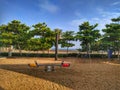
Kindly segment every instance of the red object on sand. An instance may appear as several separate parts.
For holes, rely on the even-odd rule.
[[[71,65],[68,63],[63,63],[62,66],[65,67],[69,67]]]

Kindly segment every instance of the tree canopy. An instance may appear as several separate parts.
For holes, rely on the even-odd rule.
[[[97,40],[100,36],[99,30],[96,30],[96,28],[98,25],[99,24],[91,25],[88,23],[90,22],[84,22],[83,24],[79,25],[79,31],[77,32],[76,39],[80,41],[81,43],[82,49],[88,52],[86,53],[89,54],[90,50],[90,48],[91,44]]]
[[[111,19],[112,23],[108,24],[106,24],[106,28],[102,30],[104,33],[102,41],[103,41],[104,45],[108,46],[107,47],[107,49],[111,49],[115,51],[117,50],[119,55],[120,50],[120,26],[119,21],[120,23],[120,17],[116,18]]]
[[[75,44],[72,42],[76,40],[80,41],[80,46],[82,51],[86,51],[88,56],[90,56],[90,52],[93,50],[106,50],[106,51],[111,48],[115,51],[117,51],[119,57],[120,49],[120,15],[119,17],[111,19],[112,23],[108,24],[106,24],[104,29],[102,29],[102,30],[104,34],[102,36],[100,33],[98,29],[97,28],[98,24],[91,25],[89,22],[83,22],[83,23],[79,25],[79,30],[76,32],[75,32],[71,30],[63,32],[62,31],[62,30],[57,28],[53,30],[51,30],[51,28],[47,26],[47,24],[43,22],[44,23],[38,23],[31,26],[33,27],[28,26],[20,21],[18,20],[14,20],[8,23],[9,24],[4,24],[0,25],[0,47],[9,47],[9,52],[13,52],[12,51],[11,45],[14,49],[25,50],[29,50],[36,51],[43,50],[41,51],[48,50],[54,46],[55,46],[55,37],[58,33],[59,45],[60,43],[62,48],[66,47],[67,49],[67,54],[69,48],[74,46]]]
[[[65,31],[67,32],[63,32],[61,36],[62,39],[60,41],[61,43],[61,47],[64,47],[62,48],[67,47],[67,55],[68,53],[68,48],[70,47],[72,47],[76,44],[74,44],[70,41],[74,41],[75,40],[74,35],[74,31]]]
[[[53,31],[48,27],[47,26],[45,23],[39,23],[34,25],[33,26],[33,30],[32,30],[29,32],[31,36],[31,37],[28,41],[27,49],[30,50],[36,51],[40,50],[44,50],[42,51],[50,49],[53,45],[54,43],[55,36]]]
[[[6,25],[1,25],[0,28],[1,33],[0,36],[1,40],[0,38],[0,44],[1,42],[4,46],[9,47],[14,46],[14,48],[16,48],[23,49],[24,45],[27,45],[25,43],[27,39],[27,34],[30,28],[28,27],[30,26],[26,26],[26,25],[21,23],[21,22],[17,20],[14,20],[12,21]],[[9,50],[10,54],[12,50],[11,49],[10,47]],[[11,56],[11,54],[8,55]]]

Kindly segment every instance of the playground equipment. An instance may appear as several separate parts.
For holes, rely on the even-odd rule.
[[[28,64],[29,67],[35,67],[44,66],[44,70],[48,72],[50,71],[54,71],[54,67],[56,66],[63,67],[70,67],[70,63],[62,61],[61,63],[50,63],[38,64],[37,61],[33,61],[35,62],[31,64]]]
[[[35,67],[44,66],[46,68],[44,70],[49,72],[50,71],[54,71],[54,67],[56,66],[65,67],[69,67],[70,65],[71,64],[63,61],[62,62],[58,64],[59,63],[50,63],[42,64],[38,64],[36,60],[34,63],[30,64],[27,65],[30,67]],[[60,34],[59,36],[57,32],[55,38],[56,38],[55,49],[55,61],[59,60],[58,59],[58,41]]]

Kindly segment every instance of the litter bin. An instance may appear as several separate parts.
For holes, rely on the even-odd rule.
[[[112,50],[110,48],[108,51],[108,57],[109,59],[112,58]]]

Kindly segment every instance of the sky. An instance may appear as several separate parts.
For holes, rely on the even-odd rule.
[[[91,25],[97,23],[99,24],[97,28],[98,29],[99,29],[101,33],[101,29],[105,28],[105,24],[107,24],[111,23],[111,18],[115,18],[119,16],[120,16],[120,0],[0,0],[0,24],[6,24],[11,21],[14,20],[20,20],[22,24],[23,23],[27,24],[27,25],[31,26],[40,22],[45,22],[52,30],[56,28],[62,29],[62,31],[66,31],[69,30],[77,32],[79,29],[79,25],[86,21],[89,21]]]

